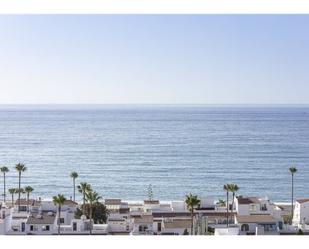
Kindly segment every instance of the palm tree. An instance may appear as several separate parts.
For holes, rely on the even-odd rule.
[[[239,189],[238,185],[236,184],[230,184],[230,192],[232,192],[232,213],[234,209],[234,202],[235,194]]]
[[[187,206],[187,209],[190,211],[191,215],[191,235],[193,235],[193,222],[194,212],[194,208],[200,204],[200,200],[199,200],[197,195],[194,195],[190,193],[189,195],[186,195],[186,199],[185,202]]]
[[[98,203],[101,198],[98,194],[97,192],[90,190],[85,193],[86,199],[89,204],[89,211],[90,227],[90,236],[92,233],[92,208],[94,203]]]
[[[25,171],[27,170],[25,169],[27,169],[25,165],[21,163],[18,163],[15,167],[15,168],[18,172],[19,176],[19,180],[18,189],[19,189],[18,194],[18,212],[20,212],[20,197],[21,191],[20,193],[21,185],[21,173]]]
[[[18,188],[20,189],[17,188],[15,189],[16,193],[20,195],[21,194],[25,194],[26,193],[24,189],[25,188]],[[18,199],[18,203],[19,202],[20,199]],[[19,205],[20,204],[18,204],[18,205]]]
[[[292,187],[291,202],[291,223],[293,218],[294,212],[294,205],[293,207],[294,199],[294,175],[297,171],[297,168],[295,167],[290,167],[289,170],[291,174],[292,180]]]
[[[58,194],[57,196],[53,196],[53,202],[57,207],[58,205],[58,222],[57,220],[58,226],[58,235],[60,235],[60,221],[61,211],[61,207],[64,203],[66,199],[63,194]]]
[[[221,207],[225,207],[226,204],[224,200],[223,199],[219,199],[217,203],[217,205],[219,205]]]
[[[229,196],[230,188],[230,184],[226,184],[223,186],[223,190],[226,191],[226,201],[227,213],[226,217],[227,215],[227,228],[229,225]]]
[[[78,176],[78,173],[74,171],[72,173],[71,171],[70,177],[72,177],[73,181],[73,200],[75,203],[75,188],[76,190],[75,180]]]
[[[7,167],[4,166],[0,168],[0,170],[3,174],[3,185],[4,183],[3,188],[3,199],[5,204],[6,200],[6,173],[10,171],[9,170]]]
[[[11,188],[8,190],[11,195],[12,200],[11,198],[12,202],[12,206],[14,206],[14,194],[18,192],[16,190],[18,189],[14,188]]]
[[[33,192],[34,189],[30,186],[26,186],[25,189],[24,189],[27,194],[27,208],[29,212],[29,201],[30,193]]]
[[[31,192],[33,192],[34,189],[30,186],[26,186],[25,189],[24,189],[27,194],[27,201],[29,201],[29,197]]]
[[[92,191],[91,190],[91,185],[85,182],[81,182],[77,187],[78,190],[81,194],[82,192],[83,198],[83,215],[85,215],[85,208],[86,196],[86,192]]]

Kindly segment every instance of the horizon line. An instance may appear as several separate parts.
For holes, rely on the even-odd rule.
[[[117,106],[124,105],[138,105],[143,106],[141,105],[148,106],[309,106],[309,103],[0,103],[0,106],[102,106],[119,105]]]

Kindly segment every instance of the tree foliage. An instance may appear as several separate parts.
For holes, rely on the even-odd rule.
[[[149,184],[147,192],[148,192],[148,198],[151,202],[153,199],[153,191],[152,186],[153,185]]]
[[[92,204],[92,218],[94,222],[94,224],[101,224],[106,223],[108,216],[108,211],[105,205],[99,202]],[[84,205],[83,205],[75,211],[75,217],[76,219],[80,219],[83,214],[83,208],[85,208],[85,216],[86,216],[88,220],[90,216],[90,204],[88,203]]]
[[[297,235],[304,235],[304,231],[303,233],[302,229],[299,229],[297,233]]]

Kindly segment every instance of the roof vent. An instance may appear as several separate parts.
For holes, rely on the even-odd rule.
[[[42,219],[43,217],[43,216],[39,214],[39,215],[36,216],[37,219]]]

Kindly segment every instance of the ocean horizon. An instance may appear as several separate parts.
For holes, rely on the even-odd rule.
[[[34,188],[33,197],[49,198],[61,192],[68,198],[72,195],[72,180],[69,176],[71,171],[77,171],[79,175],[76,182],[88,181],[103,198],[120,198],[128,200],[141,200],[147,198],[147,189],[149,184],[153,185],[154,198],[162,200],[177,200],[184,199],[186,194],[191,193],[204,197],[224,198],[223,184],[234,183],[240,187],[239,195],[267,197],[275,201],[289,201],[291,192],[289,167],[294,166],[298,168],[295,178],[295,197],[308,197],[309,157],[309,105],[248,105],[154,104],[60,105],[0,105],[0,164],[9,167],[10,171],[7,175],[7,188],[17,187],[18,176],[13,166],[19,162],[24,163],[28,169],[22,176],[22,186],[30,185]]]

